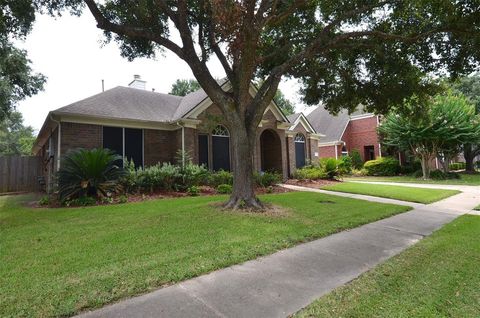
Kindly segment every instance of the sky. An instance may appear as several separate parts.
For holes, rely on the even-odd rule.
[[[44,91],[19,103],[18,110],[23,114],[26,125],[30,125],[38,131],[41,127],[49,111],[59,108],[101,92],[103,78],[105,85],[105,89],[121,86],[127,86],[133,79],[133,75],[137,74],[147,82],[147,89],[162,93],[168,93],[175,80],[179,78],[194,78],[189,67],[172,53],[166,52],[163,56],[159,56],[155,59],[137,59],[131,62],[120,56],[120,51],[115,43],[103,44],[103,36],[102,31],[98,29],[92,16],[87,12],[80,17],[71,16],[67,14],[60,18],[38,15],[32,31],[24,42],[17,43],[19,47],[26,49],[34,71],[42,73],[48,78]],[[312,109],[307,109],[301,104],[297,93],[299,86],[295,80],[281,82],[280,88],[287,98],[296,104],[296,110],[307,112]],[[225,77],[222,69],[217,61],[213,61],[208,65],[213,75],[218,78]]]

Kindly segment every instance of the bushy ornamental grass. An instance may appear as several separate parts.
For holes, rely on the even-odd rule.
[[[93,197],[106,196],[110,193],[120,191],[120,186],[118,181],[124,174],[124,170],[117,164],[123,159],[108,149],[77,149],[68,152],[63,159],[61,166],[58,172],[58,187],[60,200],[63,201],[89,196]]]

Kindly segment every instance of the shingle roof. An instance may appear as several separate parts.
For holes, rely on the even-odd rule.
[[[342,137],[344,131],[349,122],[351,117],[364,114],[368,114],[362,110],[358,110],[352,113],[353,114],[348,114],[348,111],[344,110],[335,115],[330,114],[323,106],[319,106],[308,115],[307,114],[307,118],[316,131],[325,135],[326,136],[322,138],[321,143],[325,143],[329,142],[340,141]]]
[[[172,120],[177,109],[182,101],[182,97],[166,94],[157,93],[139,89],[123,87],[119,86],[71,104],[53,111],[54,114],[71,114],[118,119],[125,119],[145,121],[150,121],[167,122]]]
[[[286,116],[287,118],[290,123],[294,123],[297,119],[302,113],[297,113],[289,115]]]

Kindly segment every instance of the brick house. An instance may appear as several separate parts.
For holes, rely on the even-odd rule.
[[[53,175],[61,166],[62,156],[72,149],[79,148],[108,148],[129,160],[133,160],[138,167],[145,167],[164,162],[174,162],[178,150],[183,150],[191,156],[194,163],[204,165],[212,170],[230,170],[232,163],[229,126],[224,122],[220,108],[213,103],[202,89],[182,97],[158,93],[145,90],[145,83],[137,75],[128,87],[117,87],[50,112],[43,125],[33,146],[33,153],[43,157],[46,181],[50,188],[53,183]],[[307,162],[317,160],[318,141],[322,135],[318,134],[303,114],[297,114],[292,117],[285,116],[279,107],[272,101],[266,110],[257,131],[257,147],[253,159],[257,171],[278,171],[286,178]],[[226,91],[230,89],[229,81],[223,81],[222,88]],[[250,89],[253,96],[256,92],[253,84]]]
[[[318,144],[318,153],[320,158],[327,157],[331,157],[338,158],[349,153],[354,149],[358,149],[363,161],[372,160],[383,155],[377,132],[377,128],[379,124],[379,116],[369,113],[357,111],[349,115],[347,111],[341,111],[337,116],[331,115],[324,107],[320,106],[308,114],[307,118],[315,130],[320,132],[325,135]]]

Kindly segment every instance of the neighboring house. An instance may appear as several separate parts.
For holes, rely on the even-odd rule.
[[[377,132],[377,128],[379,124],[379,117],[373,114],[359,111],[350,114],[346,111],[342,111],[336,116],[329,113],[323,106],[319,106],[306,117],[315,130],[320,132],[325,135],[318,144],[319,146],[318,150],[320,158],[329,157],[339,158],[343,155],[348,155],[354,148],[359,151],[363,161],[371,160],[382,156],[381,151],[381,147]]]
[[[53,186],[53,174],[61,167],[62,156],[72,149],[79,148],[109,148],[129,160],[133,160],[139,168],[165,162],[174,162],[179,149],[189,153],[195,163],[204,165],[213,170],[229,170],[233,167],[230,140],[230,129],[224,121],[220,108],[214,105],[202,89],[182,97],[153,92],[145,90],[145,83],[138,75],[127,87],[117,87],[50,112],[41,129],[33,148],[34,153],[44,158],[45,166],[45,175],[49,186]],[[253,160],[257,171],[278,171],[286,178],[293,173],[295,169],[318,159],[318,141],[320,137],[304,115],[300,114],[287,118],[273,101],[266,110],[257,131],[257,147]],[[228,81],[223,81],[222,88],[227,91],[231,88]],[[252,84],[251,89],[252,96],[257,92]]]

